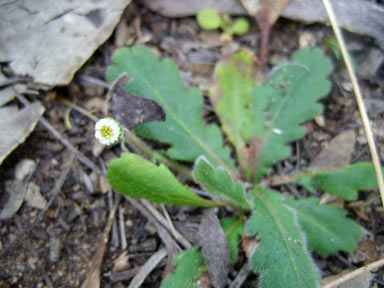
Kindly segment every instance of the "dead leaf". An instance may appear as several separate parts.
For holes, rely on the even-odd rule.
[[[124,270],[128,268],[130,264],[129,263],[129,256],[127,251],[123,251],[123,253],[119,255],[117,259],[114,260],[114,264],[112,270],[112,272],[115,272]]]
[[[111,101],[110,114],[124,126],[131,129],[142,123],[153,121],[165,121],[165,114],[162,108],[156,101],[142,97],[137,96],[122,89],[120,86],[116,85]]]
[[[25,196],[25,199],[28,205],[33,208],[41,209],[41,210],[45,208],[47,204],[47,200],[41,195],[40,191],[40,187],[34,183],[29,181],[28,186]]]
[[[27,183],[23,181],[16,180],[12,182],[11,183],[7,189],[8,193],[10,196],[8,200],[4,206],[0,214],[0,219],[4,220],[9,218],[13,216],[20,208],[23,203],[28,184]]]
[[[2,4],[0,11],[0,32],[0,62],[10,62],[10,66],[16,74],[32,76],[36,82],[52,85],[66,85],[72,80],[74,74],[102,43],[109,37],[119,20],[122,13],[131,0],[114,0],[56,1],[52,0],[44,1],[5,0]]]
[[[355,134],[353,130],[348,130],[337,135],[334,139],[333,138],[312,162],[310,165],[310,169],[317,170],[329,170],[341,168],[346,166],[350,164],[351,156],[353,152],[356,138]]]
[[[365,266],[376,261],[383,258],[384,256],[384,237],[380,236],[378,236],[374,239],[367,239],[360,242],[359,241],[358,247],[354,252],[349,255],[348,260],[354,262],[354,263],[363,262]]]
[[[260,241],[254,237],[249,237],[245,235],[243,235],[242,238],[242,248],[246,255],[249,260],[256,250],[256,248],[260,245]]]
[[[227,277],[230,261],[230,256],[228,244],[224,232],[221,227],[220,222],[213,209],[206,209],[204,212],[202,221],[199,227],[200,246],[201,245],[203,254],[206,259],[208,264],[210,277],[214,286],[221,288],[225,286],[227,282]]]
[[[44,108],[40,102],[35,102],[27,107],[12,115],[12,116],[2,120],[0,123],[0,165],[6,157],[20,144],[25,141],[26,137],[31,133],[38,121],[40,115],[42,115],[44,111]]]
[[[15,105],[11,105],[4,107],[0,108],[0,119],[4,119],[9,117],[18,112],[18,107]]]

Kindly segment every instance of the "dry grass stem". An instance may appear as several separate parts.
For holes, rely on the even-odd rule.
[[[343,283],[357,276],[366,272],[374,270],[384,265],[384,259],[380,259],[380,260],[374,262],[366,266],[364,266],[349,273],[326,285],[322,287],[325,288],[331,288],[336,287],[342,283]]]
[[[329,0],[323,0],[324,5],[328,14],[330,21],[332,27],[340,47],[342,55],[348,71],[349,76],[350,76],[357,102],[362,119],[364,128],[367,138],[371,154],[377,177],[383,208],[384,206],[384,184],[380,162],[375,143],[373,134],[368,117],[365,106],[357,79],[357,78],[353,69],[351,61],[347,51],[345,43],[335,15]]]

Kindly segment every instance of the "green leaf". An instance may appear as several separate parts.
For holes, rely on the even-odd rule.
[[[237,217],[233,217],[229,218],[224,218],[220,219],[222,228],[226,236],[227,241],[229,245],[232,263],[236,262],[238,258],[239,237],[243,235],[243,224],[244,224],[243,220]]]
[[[204,156],[200,156],[196,161],[194,169],[194,174],[196,179],[206,190],[210,194],[218,197],[224,201],[240,209],[251,209],[251,203],[246,199],[245,194],[245,190],[242,182],[238,181],[234,181],[230,174],[224,169],[222,167],[214,168]]]
[[[256,85],[253,95],[253,123],[259,127],[255,127],[256,135],[259,140],[258,149],[258,156],[255,162],[258,166],[255,179],[258,180],[261,175],[268,173],[270,165],[289,156],[291,152],[291,148],[286,144],[300,138],[305,135],[305,128],[300,124],[318,114],[322,111],[322,106],[316,101],[328,94],[331,86],[327,79],[332,69],[332,65],[329,59],[325,57],[321,49],[315,48],[304,48],[295,53],[290,62],[282,64],[278,68],[267,81],[265,86]]]
[[[345,199],[350,200],[356,199],[358,191],[362,190],[378,188],[378,185],[374,167],[371,163],[361,162],[337,170],[321,171],[307,171],[298,177],[292,177],[291,183],[294,181],[301,184],[306,187],[309,191],[314,192],[316,188],[320,189],[326,192]]]
[[[178,255],[174,258],[174,262],[177,266],[173,273],[169,274],[165,280],[161,283],[161,288],[195,288],[199,287],[198,282],[202,274],[208,269],[204,258],[198,246],[195,246],[191,248],[184,251]]]
[[[350,253],[354,251],[356,247],[357,241],[360,237],[360,228],[355,222],[345,217],[347,212],[343,209],[327,205],[318,205],[319,198],[309,198],[302,200],[294,200],[290,198],[283,201],[294,209],[298,217],[299,223],[307,237],[307,244],[310,251],[315,251],[324,256],[336,253],[337,251],[342,250]]]
[[[196,89],[187,90],[184,86],[178,70],[174,62],[167,59],[160,60],[148,49],[141,47],[135,47],[131,49],[121,48],[114,53],[112,66],[108,67],[107,74],[108,81],[112,82],[125,72],[132,80],[124,88],[128,91],[145,98],[152,99],[161,105],[167,117],[164,122],[155,121],[143,124],[136,128],[136,132],[142,136],[166,143],[171,146],[167,151],[167,155],[174,159],[193,162],[201,155],[205,155],[212,163],[234,170],[234,165],[230,155],[229,147],[223,147],[223,139],[219,128],[215,125],[205,125],[202,119],[203,98],[200,92]]]
[[[297,216],[281,202],[282,198],[278,193],[261,187],[256,187],[250,194],[254,202],[254,213],[246,224],[246,233],[249,235],[255,235],[261,242],[250,259],[250,263],[253,270],[261,273],[259,287],[309,288],[312,287],[318,287],[320,275],[309,254],[306,245],[306,239],[297,223]]]
[[[251,112],[250,108],[253,88],[253,69],[255,57],[252,52],[245,50],[241,50],[232,57],[226,57],[216,65],[215,71],[216,81],[210,92],[210,99],[219,118],[222,125],[222,128],[227,135],[230,142],[234,145],[240,164],[244,165],[245,160],[242,149],[248,141],[253,135],[253,128],[254,123],[251,122]]]
[[[219,28],[221,26],[222,22],[220,14],[215,10],[211,8],[207,8],[199,11],[196,17],[196,19],[198,23],[201,28],[207,30],[211,30]]]
[[[178,182],[170,171],[163,165],[158,166],[147,160],[135,154],[129,153],[123,153],[120,158],[112,160],[108,168],[108,179],[113,189],[123,194],[132,198],[143,198],[153,202],[165,203],[177,205],[196,206],[207,207],[218,206],[214,203],[200,197]]]

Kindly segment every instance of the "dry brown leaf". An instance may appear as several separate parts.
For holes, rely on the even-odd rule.
[[[220,222],[213,209],[205,209],[202,221],[199,227],[199,231],[200,243],[204,257],[207,261],[209,269],[209,273],[214,287],[223,288],[226,284],[230,261],[230,256],[228,244],[224,232],[221,227]]]

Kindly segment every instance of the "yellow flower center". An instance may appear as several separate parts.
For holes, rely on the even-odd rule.
[[[100,133],[102,137],[106,139],[110,139],[113,135],[113,129],[112,131],[111,127],[107,126],[103,126],[100,130]]]

